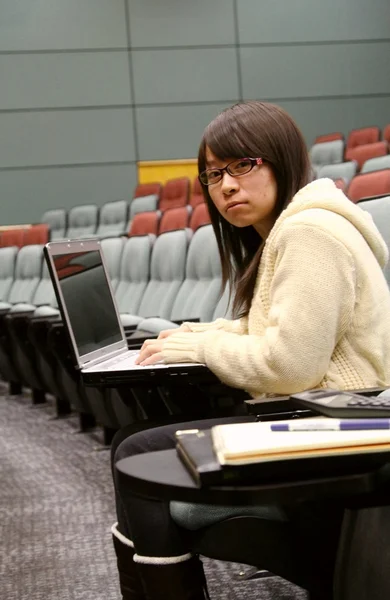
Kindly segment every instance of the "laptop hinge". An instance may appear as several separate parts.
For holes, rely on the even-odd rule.
[[[111,352],[104,355],[104,357],[101,357],[83,362],[80,366],[80,369],[88,368],[96,366],[107,361],[108,360],[112,359],[128,351],[128,347],[124,347],[117,350]]]

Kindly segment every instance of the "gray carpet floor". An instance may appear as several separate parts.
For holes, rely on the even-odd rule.
[[[6,396],[7,387],[0,382],[0,597],[5,600],[119,600],[120,596],[117,580],[116,563],[111,541],[110,526],[115,520],[115,512],[108,451],[97,451],[99,431],[96,435],[77,433],[77,416],[59,420],[53,419],[54,410],[50,403],[38,408],[32,406],[29,395]],[[293,600],[303,600],[307,597],[303,591],[275,576],[262,580],[240,581],[238,573],[249,570],[247,566],[204,559],[205,567],[212,600]]]

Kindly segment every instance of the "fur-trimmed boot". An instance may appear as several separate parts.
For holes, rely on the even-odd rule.
[[[198,556],[186,555],[179,557],[166,558],[142,557],[135,554],[134,559],[138,566],[143,585],[146,600],[210,600],[207,588],[207,584],[203,569],[203,565]]]
[[[119,575],[120,587],[123,600],[146,600],[139,571],[138,566],[134,561],[134,547],[132,541],[127,538],[117,530],[117,522],[111,529],[114,547],[117,559],[117,563]]]

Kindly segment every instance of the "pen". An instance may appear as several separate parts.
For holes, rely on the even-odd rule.
[[[390,429],[390,419],[386,418],[379,418],[365,419],[322,419],[320,420],[308,419],[306,423],[304,421],[296,422],[292,421],[289,423],[277,423],[270,425],[271,431],[279,432],[306,431],[337,431],[360,430],[377,430]]]

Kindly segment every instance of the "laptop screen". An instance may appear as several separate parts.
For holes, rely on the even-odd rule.
[[[117,315],[110,288],[104,270],[99,250],[88,250],[84,251],[64,254],[59,254],[53,257],[54,266],[56,270],[69,319],[78,350],[80,356],[99,350],[106,346],[122,341],[122,333],[118,323]]]

